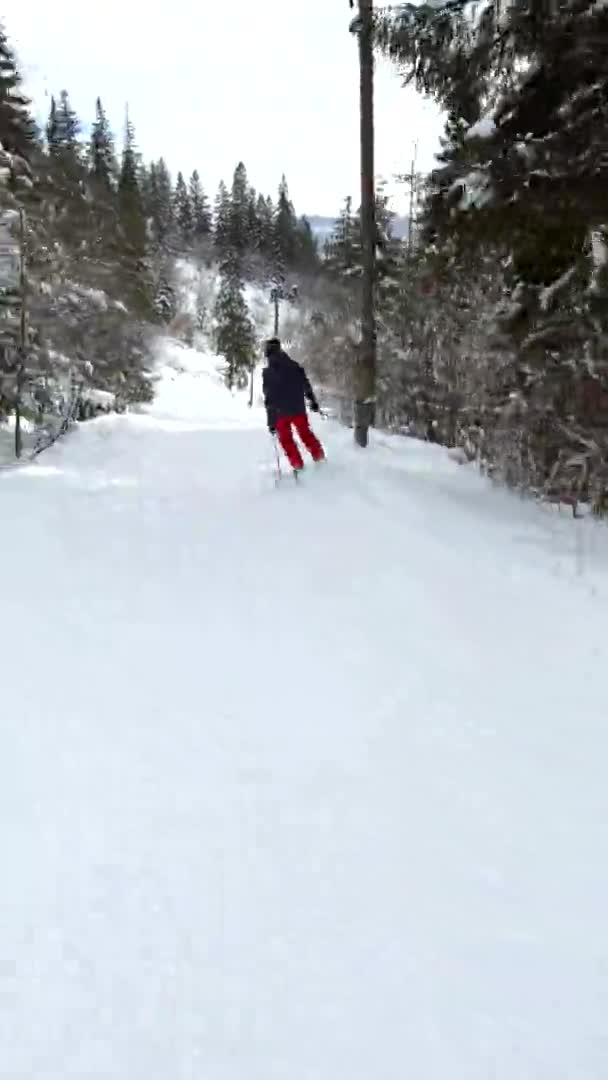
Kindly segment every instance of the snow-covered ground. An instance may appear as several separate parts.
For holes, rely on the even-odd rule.
[[[490,486],[435,447],[377,436],[366,454],[353,449],[349,432],[319,424],[331,461],[296,485],[274,486],[272,449],[260,409],[228,395],[200,356],[168,343],[157,402],[148,411],[85,424],[32,465],[0,474],[3,517],[2,694],[0,777],[0,1076],[9,1080],[512,1080],[604,1080],[608,1073],[608,787],[606,780],[608,561],[605,529],[537,508]]]

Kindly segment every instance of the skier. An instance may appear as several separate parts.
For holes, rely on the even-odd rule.
[[[307,398],[312,411],[318,413],[320,409],[304,368],[285,353],[278,338],[271,338],[266,344],[265,353],[268,363],[263,372],[263,390],[270,434],[278,436],[282,448],[296,474],[303,469],[304,463],[299,449],[294,440],[293,427],[316,463],[326,458],[323,447],[309,426],[305,402]]]

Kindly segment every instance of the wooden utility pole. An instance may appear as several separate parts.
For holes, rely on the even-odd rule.
[[[360,78],[361,173],[362,295],[361,313],[362,335],[361,345],[356,359],[355,380],[355,441],[361,448],[368,445],[369,430],[374,418],[376,373],[376,328],[375,305],[376,269],[376,223],[374,137],[374,66],[373,43],[373,0],[358,0],[359,14],[350,28],[359,35]]]
[[[414,155],[412,161],[409,180],[410,188],[409,217],[408,222],[408,257],[412,255],[414,228],[414,213],[415,205],[417,180],[416,171],[418,144],[417,140],[414,144]]]

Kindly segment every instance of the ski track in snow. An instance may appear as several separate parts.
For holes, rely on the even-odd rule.
[[[608,1016],[606,706],[608,567],[605,529],[546,511],[491,486],[437,448],[378,435],[366,454],[352,448],[350,434],[331,424],[319,427],[331,460],[296,487],[288,476],[277,490],[262,412],[227,394],[203,358],[167,342],[165,369],[156,403],[141,415],[106,418],[82,426],[32,465],[0,475],[4,519],[3,656],[0,781],[0,1077],[11,1080],[426,1080],[604,1080],[608,1072]]]

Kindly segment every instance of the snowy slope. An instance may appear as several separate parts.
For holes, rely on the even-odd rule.
[[[0,1076],[9,1080],[552,1080],[603,1080],[608,1072],[607,1014],[608,796],[605,777],[608,568],[605,530],[537,509],[490,487],[437,448],[378,437],[365,455],[353,449],[349,433],[323,425],[331,461],[296,485],[274,486],[271,447],[260,411],[225,393],[210,362],[168,343],[157,402],[143,414],[101,419],[83,427],[31,466],[0,475],[4,551],[0,789]]]

